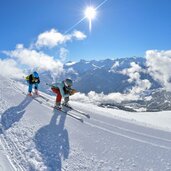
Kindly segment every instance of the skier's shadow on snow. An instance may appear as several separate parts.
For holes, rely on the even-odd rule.
[[[34,138],[37,150],[42,154],[42,156],[44,163],[48,168],[51,171],[61,171],[62,163],[62,159],[64,160],[68,158],[69,152],[69,143],[68,132],[65,128],[64,126],[66,117],[66,115],[56,110],[54,110],[53,113],[53,115],[49,124],[50,125],[47,125],[38,130]]]
[[[5,131],[6,130],[9,129],[15,122],[19,122],[19,121],[23,116],[23,115],[25,112],[25,108],[30,104],[33,99],[29,97],[25,97],[25,99],[17,106],[12,107],[6,110],[1,116],[1,125]]]

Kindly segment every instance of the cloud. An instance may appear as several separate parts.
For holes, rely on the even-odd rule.
[[[71,36],[67,35],[64,35],[60,33],[56,30],[54,29],[49,30],[51,31],[47,31],[43,33],[41,33],[38,37],[36,44],[35,42],[36,47],[47,47],[51,48],[60,44],[62,44],[69,40],[71,40]]]
[[[139,95],[136,95],[131,93],[127,93],[123,94],[118,92],[119,93],[111,93],[107,95],[105,95],[102,93],[100,93],[100,94],[93,91],[92,91],[87,94],[87,95],[83,93],[76,93],[75,95],[71,96],[71,99],[77,101],[81,102],[92,103],[97,105],[103,103],[103,104],[106,103],[111,103],[109,104],[116,103],[121,103],[123,101],[127,101],[138,100],[140,98]]]
[[[25,77],[25,75],[22,70],[18,68],[18,64],[12,59],[7,59],[1,60],[0,58],[0,66],[1,70],[0,75],[5,76],[3,77],[14,78],[21,79],[24,75]]]
[[[78,40],[84,40],[87,36],[83,33],[79,31],[74,31],[72,35],[72,37],[74,37]]]
[[[69,34],[63,34],[59,32],[55,29],[52,29],[49,31],[44,32],[39,35],[37,40],[35,44],[36,47],[39,48],[45,47],[52,48],[61,44],[63,44],[67,42],[67,41],[71,41],[74,37],[77,40],[82,40],[86,38],[86,35],[83,33],[79,31],[74,31],[73,33]]]
[[[122,74],[127,75],[131,78],[128,79],[128,82],[132,82],[140,79],[140,74],[139,73],[142,69],[139,65],[134,62],[133,61],[130,65],[132,66],[129,68],[127,68],[121,71]]]
[[[13,59],[15,59],[18,63],[19,64],[24,65],[28,67],[33,69],[35,68],[39,70],[46,70],[55,72],[59,74],[63,72],[63,64],[59,61],[55,60],[53,57],[43,53],[44,52],[39,52],[35,50],[32,50],[25,48],[24,47],[22,44],[18,44],[16,47],[16,49],[12,51],[4,51],[5,54],[9,56]]]
[[[66,48],[60,48],[60,58],[62,62],[66,62],[65,61],[69,52]]]
[[[146,52],[146,66],[147,64],[149,74],[153,77],[153,79],[160,82],[164,88],[165,88],[170,91],[171,89],[171,50],[163,51],[153,50],[149,50],[147,51]]]
[[[136,84],[130,91],[129,90],[130,94],[134,94],[139,95],[144,91],[150,89],[151,85],[151,82],[149,80],[145,79],[146,80],[139,80],[141,79],[137,80]]]
[[[151,85],[150,81],[146,79],[142,80],[141,80],[140,76],[141,77],[140,73],[143,72],[147,72],[143,70],[145,69],[142,69],[139,65],[134,62],[133,62],[129,65],[131,65],[131,67],[127,69],[125,69],[122,71],[120,72],[123,74],[129,76],[128,82],[130,83],[134,82],[135,84],[135,86],[130,90],[129,91],[130,94],[139,94],[146,90],[148,90],[151,86]]]

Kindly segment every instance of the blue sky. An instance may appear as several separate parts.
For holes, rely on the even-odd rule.
[[[97,11],[97,17],[93,20],[92,31],[89,32],[88,22],[86,19],[67,34],[72,34],[73,30],[78,30],[86,35],[86,38],[80,41],[69,41],[64,44],[48,49],[44,49],[44,52],[57,58],[59,55],[59,48],[63,47],[68,50],[67,60],[76,60],[83,59],[87,60],[94,59],[117,58],[135,56],[144,56],[145,52],[152,49],[162,50],[166,50],[170,49],[171,41],[171,0],[109,0],[101,6]],[[0,3],[0,52],[14,50],[17,44],[23,44],[26,49],[30,47],[31,43],[35,42],[38,36],[42,33],[55,29],[62,34],[81,19],[84,17],[84,10],[90,3],[95,7],[99,5],[104,0],[77,0],[17,0],[13,1],[9,0],[1,0]],[[0,55],[1,58],[6,57],[2,52]]]

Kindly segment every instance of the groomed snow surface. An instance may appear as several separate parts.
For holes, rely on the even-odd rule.
[[[1,118],[0,141],[0,171],[22,170],[33,171],[119,171],[171,171],[171,112],[145,113],[133,113],[112,109],[101,108],[91,104],[85,104],[74,101],[70,101],[71,106],[86,113],[90,114],[91,118],[89,119],[72,110],[68,110],[68,114],[74,114],[83,118],[83,123],[71,117],[51,108],[46,104],[54,104],[54,97],[41,93],[47,97],[52,99],[48,102],[40,97],[36,97],[37,101],[31,97],[27,97],[22,91],[27,92],[26,87],[12,80],[8,80],[0,76],[0,112]]]

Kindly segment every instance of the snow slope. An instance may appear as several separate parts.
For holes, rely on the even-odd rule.
[[[15,170],[58,171],[113,171],[117,170],[124,171],[171,171],[171,131],[171,126],[169,125],[171,112],[149,113],[131,113],[118,110],[101,108],[94,105],[75,102],[69,103],[74,107],[90,114],[91,118],[89,119],[83,116],[84,124],[77,120],[56,110],[54,111],[49,107],[36,101],[32,98],[25,96],[21,90],[26,92],[26,88],[22,85],[11,80],[8,80],[0,76],[0,112],[1,118],[0,141],[0,170],[4,170],[8,171]],[[67,113],[79,115],[78,113],[71,111]],[[38,97],[37,100],[44,102],[42,98]],[[53,105],[54,97],[52,97],[51,102]],[[51,96],[45,95],[49,98]]]

